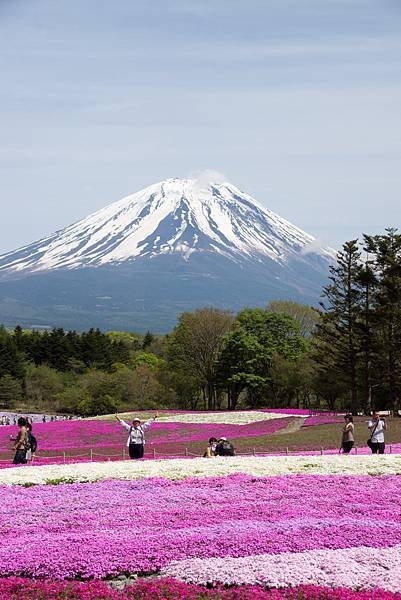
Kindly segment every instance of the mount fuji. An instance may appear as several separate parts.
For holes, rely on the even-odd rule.
[[[25,326],[60,326],[79,329],[97,326],[107,329],[119,329],[167,331],[175,324],[177,313],[207,305],[237,310],[246,305],[263,306],[271,299],[287,299],[316,304],[330,264],[335,262],[335,252],[330,248],[320,246],[314,238],[263,206],[230,183],[206,183],[196,179],[168,179],[115,202],[80,221],[36,242],[0,256],[0,321],[10,325],[18,322]]]

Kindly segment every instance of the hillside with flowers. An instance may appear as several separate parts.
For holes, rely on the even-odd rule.
[[[0,427],[0,451],[1,455],[0,486],[2,513],[0,520],[0,596],[3,600],[54,598],[71,598],[77,600],[173,599],[208,600],[401,600],[401,541],[399,483],[401,468],[401,446],[393,442],[384,456],[371,456],[365,451],[366,417],[356,422],[357,447],[350,456],[339,454],[333,443],[316,447],[316,439],[323,440],[329,430],[339,438],[344,415],[289,409],[268,409],[256,411],[214,412],[162,411],[149,430],[144,461],[130,461],[124,450],[127,433],[111,415],[95,420],[80,419],[32,424],[38,443],[37,455],[26,465],[12,468],[9,436],[14,426]],[[227,437],[235,442],[236,456],[203,458],[202,454],[210,435]],[[153,416],[153,412],[123,414],[128,422],[138,414],[142,420]],[[399,437],[398,419],[389,419],[389,432]],[[291,436],[294,441],[290,452],[284,445]],[[19,531],[19,548],[15,549],[15,531]]]

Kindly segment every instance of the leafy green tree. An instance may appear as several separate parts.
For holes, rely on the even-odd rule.
[[[146,350],[147,352],[153,354],[159,358],[164,360],[168,360],[168,335],[164,336],[156,336]]]
[[[170,364],[174,370],[188,375],[192,381],[199,381],[204,399],[204,409],[209,410],[215,409],[217,404],[217,376],[216,369],[217,363],[223,343],[223,337],[231,328],[233,321],[232,312],[211,308],[202,308],[191,313],[185,312],[180,315],[178,324],[169,338],[169,352]]]
[[[294,360],[289,360],[279,355],[274,355],[271,371],[271,385],[274,395],[274,406],[281,406],[286,407],[293,406],[298,409],[301,408],[310,408],[312,404],[312,400],[314,393],[313,387],[316,374],[315,363],[309,352],[305,352]]]
[[[96,369],[91,369],[81,376],[79,381],[80,385],[88,394],[92,398],[99,398],[108,395],[113,396],[115,393],[115,387],[113,379],[113,374]]]
[[[148,366],[151,371],[157,371],[163,361],[155,355],[149,352],[137,352],[130,362],[130,367],[135,368],[140,365],[144,364]]]
[[[314,308],[308,305],[288,300],[276,300],[270,302],[267,307],[267,311],[277,314],[287,315],[290,316],[299,324],[301,333],[305,338],[310,338],[315,329],[320,317],[319,312]]]
[[[180,409],[192,410],[196,410],[203,406],[205,402],[202,392],[203,388],[202,383],[196,376],[178,369],[172,369],[168,363],[161,371],[162,381],[170,399],[170,405]]]
[[[77,405],[77,414],[84,416],[93,416],[105,414],[115,413],[119,408],[119,403],[113,396],[106,394],[106,395],[95,398],[86,397],[86,398],[79,401]]]
[[[106,334],[109,339],[115,344],[120,344],[130,352],[134,352],[140,350],[142,347],[141,337],[137,334],[129,332],[119,331],[111,331]]]
[[[46,407],[55,407],[57,394],[63,390],[64,386],[62,376],[59,372],[45,365],[28,365],[25,377],[25,394],[28,405],[41,410]]]
[[[225,336],[218,369],[220,380],[227,385],[229,408],[235,409],[241,391],[246,390],[251,406],[256,405],[267,392],[271,379],[271,370],[274,356],[279,355],[289,360],[296,360],[306,350],[306,342],[301,334],[299,325],[290,316],[277,314],[264,309],[245,309],[238,314],[231,331]]]
[[[62,413],[71,414],[81,414],[78,410],[78,405],[82,406],[86,403],[90,403],[91,398],[88,392],[78,384],[75,384],[67,387],[63,390],[55,395],[57,410]]]

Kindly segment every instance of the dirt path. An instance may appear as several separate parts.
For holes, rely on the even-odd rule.
[[[299,430],[303,425],[307,417],[295,417],[293,421],[286,427],[278,430],[272,434],[272,436],[276,436],[286,434],[291,434]]]

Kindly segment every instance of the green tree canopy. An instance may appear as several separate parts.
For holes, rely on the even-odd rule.
[[[178,324],[169,338],[169,356],[173,370],[188,374],[192,382],[198,381],[204,397],[204,408],[210,410],[215,409],[217,404],[217,383],[216,366],[223,343],[224,336],[231,328],[233,321],[232,312],[211,308],[202,308],[191,313],[187,312],[181,314]]]
[[[218,369],[220,381],[225,383],[228,389],[229,407],[235,409],[240,394],[243,390],[247,391],[251,404],[257,403],[267,388],[271,380],[271,369],[274,356],[279,355],[291,361],[296,359],[305,351],[307,344],[301,333],[299,324],[290,316],[273,313],[265,309],[245,309],[239,313],[230,332],[225,336]]]
[[[270,302],[267,306],[267,310],[273,313],[291,316],[299,325],[301,334],[306,338],[310,338],[320,318],[318,310],[308,305],[288,300],[276,300]]]

